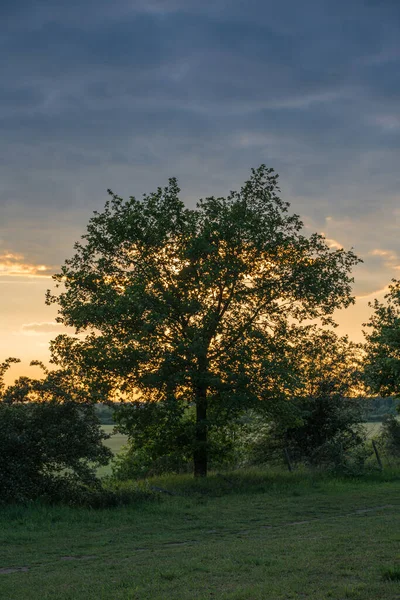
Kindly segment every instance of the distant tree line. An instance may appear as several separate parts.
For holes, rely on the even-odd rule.
[[[367,408],[366,420],[372,422],[379,422],[388,417],[397,415],[399,411],[398,409],[400,402],[399,398],[393,396],[385,397],[377,396],[379,397],[367,397],[365,399],[368,409]]]

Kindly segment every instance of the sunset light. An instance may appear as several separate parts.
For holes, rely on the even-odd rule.
[[[400,466],[400,0],[67,0],[0,0],[1,41],[0,134],[0,361],[0,600],[19,600],[396,600],[399,596]]]

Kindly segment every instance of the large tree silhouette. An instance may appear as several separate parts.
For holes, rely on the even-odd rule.
[[[285,396],[290,375],[285,368],[285,344],[291,343],[286,334],[296,321],[319,318],[325,323],[331,321],[334,310],[352,303],[350,270],[359,261],[352,251],[331,250],[321,235],[304,236],[298,215],[288,213],[289,204],[281,200],[275,172],[263,165],[255,170],[239,192],[231,192],[227,198],[210,197],[199,201],[195,209],[188,209],[180,199],[177,179],[170,179],[168,186],[139,200],[132,197],[125,201],[111,192],[104,210],[91,218],[82,242],[75,244],[75,254],[54,277],[58,287],[55,293],[48,293],[47,301],[59,303],[59,321],[87,335],[76,337],[60,335],[52,343],[53,361],[77,370],[104,394],[119,392],[133,400],[133,410],[144,432],[149,421],[154,403],[163,408],[160,427],[172,431],[187,409],[193,414],[193,426],[185,431],[192,445],[195,475],[206,476],[209,451],[208,434],[210,429],[224,425],[246,408],[268,406],[272,411]]]

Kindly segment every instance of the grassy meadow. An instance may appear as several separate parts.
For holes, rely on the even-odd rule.
[[[124,507],[104,510],[75,509],[56,506],[7,507],[0,514],[0,597],[9,600],[191,600],[196,599],[247,600],[305,598],[310,600],[333,599],[393,600],[400,598],[400,473],[389,472],[368,476],[363,479],[345,480],[299,473],[288,474],[247,471],[223,476],[212,475],[207,481],[196,481],[186,476],[157,478],[147,483],[173,493],[153,493],[153,497]]]
[[[382,423],[380,422],[365,422],[364,425],[366,432],[368,438],[376,438],[379,434],[381,429]]]
[[[111,436],[108,440],[105,441],[105,445],[112,450],[113,454],[117,454],[126,443],[127,441],[127,436],[119,433],[113,433],[114,425],[102,425],[101,427],[107,434]]]
[[[114,425],[102,425],[102,429],[111,436],[109,439],[105,440],[105,445],[111,449],[114,455],[118,454],[127,441],[127,436],[122,434],[117,433],[113,433]],[[103,467],[98,468],[98,475],[101,477],[111,474],[111,464]]]
[[[102,425],[102,429],[111,436],[105,443],[112,451],[114,455],[118,454],[122,448],[127,442],[127,436],[117,433],[113,433],[114,425]],[[367,434],[367,438],[372,438],[376,437],[379,433],[381,426],[381,422],[368,422],[364,424]],[[98,471],[98,475],[102,477],[103,476],[111,474],[111,464],[104,467],[100,467]]]
[[[121,484],[132,496],[132,503],[122,507],[96,510],[37,504],[5,507],[0,514],[0,598],[6,600],[188,600],[196,599],[247,600],[331,599],[394,600],[400,598],[400,470],[385,466],[383,473],[377,471],[361,478],[340,478],[298,470],[292,473],[276,470],[247,469],[223,474],[211,474],[207,480],[196,480],[186,475],[152,478],[145,482]],[[126,442],[126,436],[115,434],[106,442],[115,455]],[[379,433],[380,423],[366,423],[367,434],[370,439]],[[112,433],[113,425],[103,425],[106,433]],[[110,474],[112,468],[106,466],[99,474]]]
[[[123,445],[125,445],[127,441],[127,436],[122,434],[117,433],[113,433],[114,427],[113,425],[101,425],[102,429],[111,436],[105,443],[113,452],[115,455],[119,452]],[[374,437],[379,434],[381,426],[381,422],[365,422],[364,425],[366,429],[368,437]]]

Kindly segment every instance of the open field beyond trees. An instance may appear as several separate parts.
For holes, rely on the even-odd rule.
[[[311,600],[357,598],[365,600],[399,599],[400,593],[400,474],[392,472],[367,476],[357,481],[296,474],[268,474],[257,470],[223,476],[212,475],[206,480],[194,480],[185,476],[151,479],[146,485],[167,489],[175,494],[156,493],[131,505],[111,510],[92,510],[34,505],[29,507],[11,506],[3,509],[0,518],[1,555],[0,568],[0,597],[9,600],[123,600],[185,600],[213,598],[240,600],[307,598]]]
[[[102,425],[102,429],[111,437],[104,442],[107,447],[110,448],[114,455],[118,454],[127,442],[128,438],[127,436],[119,433],[113,433],[114,427],[113,425]],[[100,477],[111,474],[111,464],[105,466],[99,467],[97,472]]]
[[[106,446],[110,448],[114,455],[118,453],[126,443],[128,439],[126,435],[118,433],[113,433],[114,425],[102,425],[102,429],[109,435],[112,435],[109,439],[105,441]],[[375,425],[374,423],[370,425]]]
[[[126,435],[118,433],[113,433],[114,427],[113,425],[102,425],[102,429],[109,435],[111,436],[105,443],[112,451],[114,455],[118,453],[127,442],[128,438]],[[381,422],[365,422],[364,426],[366,430],[368,438],[376,437],[379,433],[381,428]]]
[[[113,433],[114,427],[113,425],[102,425],[102,429],[111,437],[105,441],[105,445],[111,449],[114,455],[119,453],[128,440],[128,436],[118,433]],[[367,438],[370,439],[376,438],[379,434],[382,426],[382,422],[366,422],[364,425],[366,432]],[[107,475],[111,475],[112,468],[110,463],[109,465],[101,467],[97,470],[99,476],[102,477]],[[386,461],[386,457],[382,456],[383,463]]]

